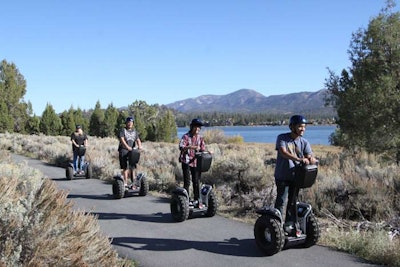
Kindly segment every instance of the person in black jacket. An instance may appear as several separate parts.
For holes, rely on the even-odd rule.
[[[71,139],[73,155],[73,162],[74,174],[82,174],[83,172],[83,168],[85,160],[85,155],[86,147],[88,143],[88,139],[86,134],[83,131],[81,126],[80,125],[76,125],[76,130],[71,135]],[[79,156],[80,158],[80,164],[78,164]]]

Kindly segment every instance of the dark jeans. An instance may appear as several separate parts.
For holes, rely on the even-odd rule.
[[[84,155],[80,156],[79,155],[78,151],[73,151],[73,164],[74,170],[75,172],[82,171],[83,171],[84,166],[85,162],[85,157]]]
[[[285,220],[286,222],[291,221],[297,221],[297,206],[296,204],[299,190],[298,188],[294,186],[294,182],[286,181],[277,181],[276,183],[277,191],[277,195],[275,203],[275,208],[279,210],[283,218],[283,211],[284,205],[287,198],[287,203]]]
[[[192,180],[193,188],[194,200],[199,200],[200,195],[199,190],[200,190],[199,185],[199,181],[201,176],[201,172],[197,171],[197,167],[190,167],[188,164],[182,163],[183,178],[184,182],[184,187],[188,193],[189,195],[189,191],[190,183]]]

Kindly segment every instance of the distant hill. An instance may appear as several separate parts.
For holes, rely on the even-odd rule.
[[[334,109],[329,107],[325,107],[324,102],[325,104],[324,98],[326,94],[327,90],[320,90],[316,92],[303,92],[280,95],[265,96],[254,90],[248,89],[241,89],[232,93],[224,95],[204,95],[174,102],[165,106],[169,107],[183,113],[201,111],[235,113],[264,113],[275,114],[298,113],[305,114],[334,115],[335,113]]]

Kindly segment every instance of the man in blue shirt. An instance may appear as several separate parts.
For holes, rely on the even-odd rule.
[[[276,142],[277,160],[274,174],[277,190],[277,195],[275,203],[275,208],[278,209],[283,217],[283,209],[286,198],[288,204],[286,210],[286,221],[292,219],[296,211],[296,206],[293,202],[295,194],[295,188],[294,184],[295,174],[295,166],[301,164],[315,164],[316,160],[313,156],[312,150],[309,142],[303,137],[306,127],[307,120],[302,115],[295,115],[290,118],[289,127],[292,132],[285,133],[278,135]]]

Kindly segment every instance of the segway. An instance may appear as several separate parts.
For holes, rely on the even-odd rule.
[[[291,246],[310,247],[316,244],[320,235],[320,230],[316,218],[313,213],[311,205],[297,201],[299,189],[311,187],[315,182],[318,170],[317,165],[302,165],[296,168],[295,177],[295,187],[293,202],[297,211],[292,220],[288,218],[283,223],[282,215],[278,209],[272,207],[266,206],[256,211],[257,213],[261,215],[257,220],[254,227],[254,234],[256,243],[260,250],[264,252],[268,256],[274,255],[283,249],[285,249]]]
[[[71,181],[74,177],[77,178],[84,178],[88,179],[92,178],[92,168],[89,161],[82,161],[82,157],[84,156],[86,152],[86,148],[84,145],[80,145],[78,150],[77,167],[83,171],[74,173],[74,168],[72,160],[68,165],[66,169],[66,178]]]
[[[178,187],[173,190],[170,202],[170,207],[172,218],[177,222],[182,222],[188,219],[188,218],[192,218],[194,214],[204,215],[207,217],[213,217],[216,213],[218,205],[216,196],[214,194],[212,186],[207,184],[202,184],[200,188],[200,199],[195,201],[190,199],[189,194],[186,189],[182,187]],[[212,159],[212,155],[207,152],[196,152],[197,164],[197,171],[201,173],[208,171],[211,165]]]
[[[146,196],[149,190],[149,185],[145,173],[138,173],[134,178],[134,167],[131,171],[130,183],[126,187],[123,176],[119,174],[113,177],[114,179],[112,186],[113,195],[115,199],[121,199],[130,195]],[[139,162],[140,156],[140,152],[138,149],[134,149],[129,153],[130,161],[129,159],[130,164],[135,166]]]

